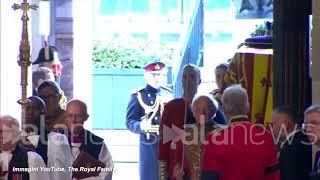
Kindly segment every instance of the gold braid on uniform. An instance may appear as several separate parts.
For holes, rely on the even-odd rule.
[[[188,126],[185,130],[189,136],[186,137],[187,142],[193,142],[197,137],[197,139],[195,143],[187,144],[184,145],[185,153],[189,163],[190,167],[191,175],[191,179],[200,179],[202,170],[201,164],[202,160],[202,156],[204,148],[204,144],[202,142],[200,131],[201,127],[198,125],[193,124]],[[221,129],[221,128],[222,127],[215,123],[206,123],[205,126],[205,135],[207,135],[212,132]],[[196,131],[194,131],[194,127]]]
[[[167,162],[164,160],[159,160],[159,175],[160,179],[158,180],[166,180],[167,178]]]
[[[150,113],[152,113],[151,117],[149,118],[145,116],[142,117],[141,120],[145,118],[147,118],[147,120],[152,119],[154,118],[157,113],[157,112],[159,108],[160,105],[161,110],[160,108],[161,115],[162,113],[164,104],[160,97],[160,96],[157,95],[155,101],[155,103],[151,106],[148,105],[144,103],[142,99],[141,94],[139,91],[137,94],[137,98],[139,103],[145,111],[145,114],[148,115]]]
[[[159,96],[160,110],[160,112],[161,116],[164,110],[164,102],[162,98],[160,97],[162,96]],[[157,94],[157,96],[158,96],[158,95]]]
[[[218,102],[220,107],[222,104],[221,100],[222,98],[222,94],[223,93],[219,92],[215,94],[214,97]]]

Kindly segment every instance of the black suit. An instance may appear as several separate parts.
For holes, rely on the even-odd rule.
[[[290,138],[286,141],[281,149],[280,154],[279,160],[280,168],[281,180],[307,180],[309,179],[309,175],[312,170],[312,145],[307,145],[305,144],[310,142],[309,141],[306,135],[300,130],[290,136]]]

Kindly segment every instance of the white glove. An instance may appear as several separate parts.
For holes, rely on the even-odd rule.
[[[140,122],[140,129],[144,131],[146,131],[150,129],[151,127],[151,121],[149,121],[145,118],[143,118]]]

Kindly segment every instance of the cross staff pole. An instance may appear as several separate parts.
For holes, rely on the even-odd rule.
[[[27,97],[28,67],[31,63],[30,58],[30,47],[28,33],[28,25],[27,23],[29,19],[27,12],[31,9],[35,10],[39,7],[37,5],[28,3],[27,0],[22,0],[24,1],[20,4],[13,4],[12,8],[15,10],[20,9],[23,13],[21,20],[22,20],[22,31],[20,44],[19,49],[19,57],[18,64],[21,68],[21,83],[20,81],[21,89],[21,99],[17,101],[21,106],[22,110],[21,115],[21,126],[23,126],[25,122],[26,115]]]
[[[184,114],[184,119],[183,130],[184,128],[183,133],[182,148],[182,154],[181,167],[183,171],[184,164],[185,152],[184,143],[183,141],[185,137],[186,131],[185,133],[186,128],[185,127],[187,122],[185,121],[187,121],[188,109],[189,109],[188,106],[190,106],[191,102],[189,102],[185,101]],[[188,48],[188,67],[190,64],[190,48]],[[186,81],[186,87],[188,87],[188,83],[190,82]],[[189,91],[189,89],[187,88],[184,90]],[[189,94],[189,92],[186,93]]]

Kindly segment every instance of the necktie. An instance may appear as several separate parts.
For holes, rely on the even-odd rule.
[[[319,150],[316,154],[314,163],[313,170],[314,172],[318,172],[316,171],[318,170],[320,165],[320,160],[319,162],[320,158],[320,152]]]

